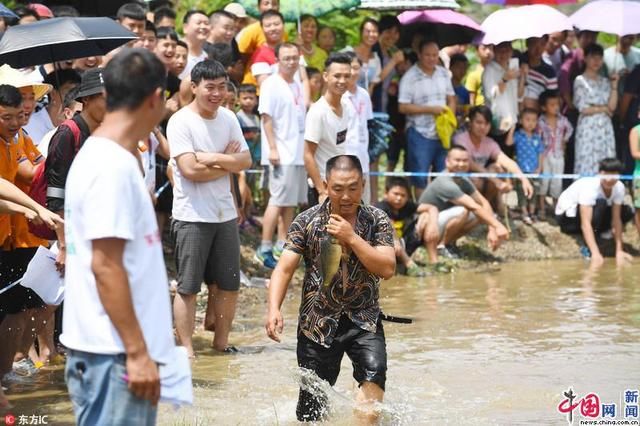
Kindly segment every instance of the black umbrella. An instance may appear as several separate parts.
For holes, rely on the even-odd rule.
[[[15,68],[20,68],[86,57],[103,55],[128,42],[137,39],[136,35],[108,17],[86,17],[78,18],[65,17],[44,20],[29,24],[9,27],[0,41],[0,63],[5,63]]]

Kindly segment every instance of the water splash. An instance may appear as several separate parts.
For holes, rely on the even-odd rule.
[[[299,367],[290,369],[290,373],[294,381],[304,390],[316,397],[324,398],[327,402],[326,413],[326,417],[333,423],[337,420],[342,421],[347,420],[345,424],[352,424],[346,419],[350,419],[357,410],[358,406],[355,395],[349,396],[339,391],[333,387],[326,381],[320,378],[311,370]],[[374,404],[374,409],[379,412],[379,425],[408,425],[413,424],[416,419],[413,415],[415,411],[415,405],[409,401],[386,401]],[[347,374],[346,370],[343,374]]]

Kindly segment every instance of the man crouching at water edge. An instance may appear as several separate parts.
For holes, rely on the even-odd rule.
[[[328,196],[323,203],[307,210],[296,217],[289,230],[283,253],[272,275],[269,289],[266,331],[271,340],[279,341],[283,328],[283,319],[280,309],[290,281],[302,256],[306,267],[298,325],[297,357],[299,366],[312,371],[332,386],[336,383],[342,357],[346,352],[354,366],[353,376],[361,387],[357,396],[359,417],[368,422],[375,422],[378,415],[374,404],[383,400],[387,368],[385,338],[381,323],[378,296],[380,278],[391,279],[395,270],[395,256],[393,244],[393,229],[387,215],[380,209],[360,203],[364,187],[362,167],[356,156],[338,155],[327,161],[325,186]],[[327,395],[314,395],[301,388],[296,411],[298,421],[316,421],[326,418]]]
[[[581,249],[585,257],[590,257],[591,266],[597,268],[605,262],[596,238],[607,239],[614,238],[616,264],[621,267],[633,258],[623,250],[623,226],[633,218],[633,211],[630,206],[624,204],[625,186],[618,178],[623,169],[623,164],[616,158],[605,158],[599,164],[599,175],[592,177],[583,177],[572,183],[560,196],[557,203],[555,212],[561,231],[567,234],[582,234],[586,246]]]
[[[481,222],[488,226],[487,239],[489,247],[493,250],[497,249],[501,242],[509,238],[509,231],[496,218],[489,202],[476,188],[471,180],[465,177],[438,176],[421,194],[417,211],[420,215],[414,230],[421,239],[427,251],[431,265],[435,267],[438,260],[438,254],[451,258],[458,258],[455,241],[468,233]],[[471,157],[465,147],[458,145],[453,145],[447,154],[446,161],[446,171],[450,173],[469,173]]]
[[[65,376],[77,423],[81,425],[155,425],[157,403],[160,397],[159,364],[170,363],[174,344],[172,329],[169,290],[160,237],[151,199],[146,187],[137,156],[138,141],[145,139],[164,116],[165,69],[161,62],[149,51],[142,49],[125,49],[113,57],[102,74],[106,91],[106,113],[104,120],[80,150],[71,167],[66,186],[65,213],[66,220],[65,233],[67,243],[66,294],[61,341],[69,349],[65,372]]]

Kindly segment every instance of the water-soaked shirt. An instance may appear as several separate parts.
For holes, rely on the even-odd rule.
[[[378,301],[380,277],[368,271],[352,251],[348,257],[348,261],[342,258],[337,272],[329,285],[324,288],[321,261],[321,249],[323,242],[330,237],[326,229],[330,213],[330,205],[328,198],[323,204],[310,208],[297,216],[290,227],[285,248],[303,256],[306,268],[303,284],[302,299],[299,314],[298,332],[315,342],[325,347],[330,347],[336,333],[341,315],[345,314],[354,324],[366,331],[376,332],[376,325],[380,311]],[[387,215],[381,209],[368,205],[360,205],[354,229],[356,234],[373,246],[386,246],[393,247],[393,228]]]

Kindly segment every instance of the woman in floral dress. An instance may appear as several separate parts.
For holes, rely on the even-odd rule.
[[[598,164],[602,159],[616,156],[614,131],[611,118],[617,104],[617,93],[618,75],[613,75],[610,80],[600,75],[600,70],[603,64],[603,48],[597,44],[593,44],[586,47],[584,52],[585,64],[585,72],[574,80],[574,104],[579,112],[575,138],[575,165],[574,172],[578,174],[596,174],[598,170]]]

